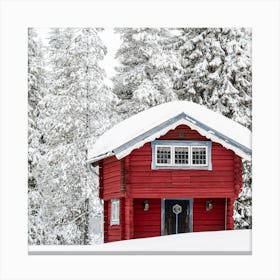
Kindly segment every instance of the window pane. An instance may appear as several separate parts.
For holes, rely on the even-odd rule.
[[[119,199],[115,199],[111,200],[111,225],[114,224],[119,224],[120,208],[119,210],[120,206],[120,202]]]
[[[192,164],[197,165],[206,165],[207,161],[206,163],[206,147],[193,147],[192,150]]]
[[[157,147],[157,164],[171,164],[171,147]]]
[[[112,219],[115,220],[117,219],[117,204],[115,201],[112,206]]]
[[[175,156],[174,160],[175,164],[180,164],[184,165],[189,164],[189,148],[187,147],[176,147],[174,148],[175,152]]]

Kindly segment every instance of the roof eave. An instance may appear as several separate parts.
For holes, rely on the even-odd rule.
[[[114,152],[110,152],[112,151],[108,152],[104,154],[96,156],[97,157],[92,157],[87,160],[87,164],[89,165],[93,165],[92,164],[95,166],[97,165],[100,160],[107,158],[114,155]]]
[[[251,159],[251,155],[252,153],[251,149],[243,145],[211,128],[201,123],[200,122],[184,113],[182,113],[157,126],[122,145],[114,149],[114,153],[117,158],[120,159],[128,155],[133,150],[142,147],[145,143],[150,142],[161,136],[166,134],[170,130],[175,129],[179,125],[184,124],[197,131],[202,135],[214,142],[220,143],[224,147],[231,150],[239,156],[245,159]]]
[[[231,150],[239,156],[250,161],[252,152],[251,149],[243,145],[213,129],[193,118],[183,112],[166,121],[134,138],[118,147],[113,150],[99,156],[90,158],[87,162],[91,164],[96,162],[95,166],[100,160],[115,155],[119,159],[124,157],[131,153],[132,150],[142,147],[145,143],[150,142],[163,135],[167,133],[169,130],[174,129],[179,125],[182,124],[188,125],[191,129],[197,130],[200,134],[213,141],[219,143],[224,147]]]

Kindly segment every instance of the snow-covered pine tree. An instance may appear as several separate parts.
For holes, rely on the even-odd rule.
[[[177,99],[173,91],[174,68],[181,67],[175,52],[172,49],[171,44],[173,36],[172,31],[164,28],[119,28],[114,30],[119,34],[122,40],[122,44],[116,54],[116,58],[120,61],[120,66],[116,69],[117,73],[113,80],[114,84],[114,93],[119,97],[121,101],[118,107],[120,112],[126,117],[148,108],[165,102]]]
[[[88,232],[89,199],[93,199],[90,204],[94,209],[97,216],[101,211],[101,206],[98,198],[96,178],[87,168],[86,164],[88,143],[105,130],[109,123],[109,119],[113,97],[110,91],[103,85],[104,71],[99,67],[99,63],[103,58],[107,50],[98,36],[99,29],[91,28],[57,28],[51,30],[49,40],[49,92],[40,103],[41,114],[39,122],[43,135],[43,139],[48,151],[41,157],[37,169],[36,177],[43,200],[42,205],[43,210],[42,217],[44,221],[44,244],[85,244],[94,242]],[[93,238],[101,238],[101,234]]]
[[[213,110],[217,111],[251,129],[252,82],[251,61],[251,30],[243,28],[180,28],[176,30],[159,28],[125,28],[116,30],[124,41],[117,53],[121,66],[117,69],[118,73],[114,79],[114,91],[121,100],[119,109],[126,117],[137,112],[164,102],[178,99],[192,101],[204,105]],[[243,161],[244,175],[243,191],[235,204],[235,223],[237,228],[251,227],[251,164]],[[178,57],[181,64],[178,66]]]
[[[182,59],[182,69],[178,68],[174,85],[176,91],[179,99],[184,100],[189,100],[204,105],[213,110],[217,111],[251,129],[252,117],[251,113],[252,105],[252,80],[251,57],[251,30],[244,28],[183,28],[178,30],[180,34],[177,41],[174,45],[181,55]],[[251,228],[251,164],[248,162],[243,162],[244,176],[244,181],[243,190],[235,204],[235,224],[236,228]]]
[[[38,126],[37,120],[40,115],[38,104],[43,97],[45,92],[45,79],[44,60],[42,43],[37,34],[35,28],[29,28],[28,31],[28,239],[30,244],[40,244],[43,228],[41,217],[41,209],[42,197],[38,187],[38,185],[34,175],[39,159],[44,152],[44,149],[41,143],[41,138],[42,134]]]
[[[252,167],[250,161],[243,161],[243,186],[242,191],[240,194],[238,198],[235,202],[234,216],[235,226],[238,229],[245,229],[252,228],[252,176],[251,171]]]

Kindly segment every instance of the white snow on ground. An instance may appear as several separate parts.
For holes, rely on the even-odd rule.
[[[139,142],[118,154],[114,153],[114,150],[119,147],[138,136],[150,130],[181,113],[184,113],[202,123],[244,146],[249,149],[251,149],[251,131],[245,127],[230,119],[225,117],[219,113],[211,111],[204,106],[199,105],[192,102],[184,101],[176,101],[159,105],[139,113],[119,123],[103,134],[89,150],[88,158],[90,162],[98,161],[100,159],[115,154],[119,159],[130,153],[133,149],[138,148],[145,144],[166,133],[180,124],[185,124],[196,130],[200,133],[213,141],[221,144],[225,147],[232,150],[237,154],[244,158],[249,159],[251,156],[243,152],[243,151],[220,139],[211,130],[207,131],[200,128],[191,120],[186,119],[180,120],[176,123],[170,126],[169,126]]]
[[[251,230],[230,230],[228,231],[219,231],[205,232],[189,233],[156,237],[120,241],[97,245],[61,246],[29,246],[29,253],[56,252],[90,252],[94,253],[111,252],[169,252],[184,252],[189,253],[210,252],[225,252],[251,253]]]

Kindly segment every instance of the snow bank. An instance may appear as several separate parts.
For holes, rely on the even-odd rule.
[[[216,112],[210,110],[203,106],[187,101],[176,101],[159,105],[139,113],[119,123],[103,134],[89,150],[88,159],[89,162],[95,162],[103,158],[113,155],[120,159],[130,153],[133,149],[138,148],[145,144],[166,133],[170,130],[181,124],[189,125],[192,129],[196,129],[200,133],[213,141],[221,144],[225,147],[232,150],[237,154],[244,158],[249,159],[251,154],[251,132],[245,127],[231,120]],[[182,118],[177,120],[169,125],[167,122],[179,116],[181,114],[185,114]],[[154,129],[166,122],[167,125],[160,129]],[[150,131],[152,132],[147,135],[144,134]],[[133,140],[136,140],[132,143],[129,143]],[[121,149],[119,147],[126,147]]]
[[[106,243],[106,244],[82,246],[29,246],[29,254],[55,253],[90,253],[94,254],[111,253],[158,253],[184,253],[188,254],[203,253],[240,253],[247,254],[251,253],[251,230],[233,230],[229,231],[202,232],[181,234],[147,238],[138,239]]]

